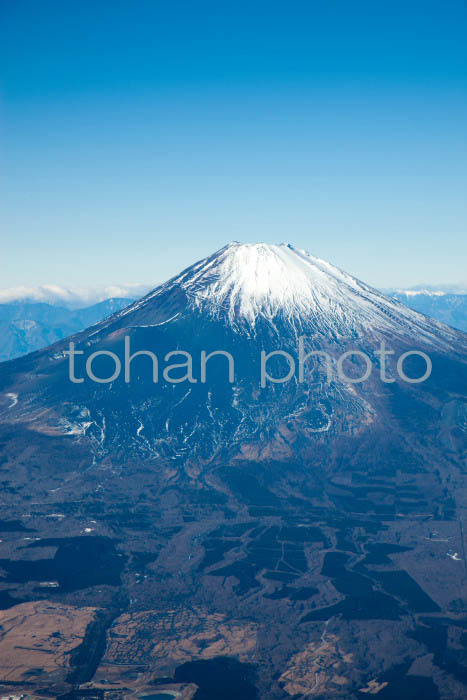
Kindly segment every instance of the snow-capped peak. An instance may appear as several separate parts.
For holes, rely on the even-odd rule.
[[[124,311],[122,317],[140,309],[146,325],[151,316],[150,308],[159,309],[157,315],[158,325],[162,320],[160,310],[168,298],[179,299],[182,290],[188,309],[196,309],[214,318],[224,319],[234,330],[254,329],[259,318],[271,321],[275,326],[278,319],[283,320],[297,330],[306,328],[314,334],[327,337],[357,337],[369,331],[376,331],[407,336],[417,335],[420,340],[450,342],[456,332],[412,310],[395,300],[388,297],[327,262],[285,243],[279,245],[262,243],[244,244],[235,242],[226,246],[210,256],[196,263]],[[170,313],[165,324],[185,313],[173,300],[169,305]]]
[[[340,296],[345,286],[358,291],[359,285],[357,281],[326,262],[294,248],[289,244],[272,245],[263,243],[255,244],[232,243],[184,273],[176,280],[197,306],[209,306],[211,310],[222,309],[228,312],[231,321],[242,318],[253,324],[259,315],[271,318],[279,314],[289,317],[308,317],[312,312],[328,310],[329,303]]]

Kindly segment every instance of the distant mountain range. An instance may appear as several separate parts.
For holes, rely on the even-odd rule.
[[[124,298],[111,298],[99,303],[79,309],[73,309],[40,302],[19,301],[0,304],[0,361],[12,359],[43,348],[63,338],[94,324],[130,304],[133,300]]]
[[[400,301],[411,308],[417,311],[456,328],[467,331],[467,293],[450,293],[442,291],[418,290],[400,290],[390,292],[390,296]]]

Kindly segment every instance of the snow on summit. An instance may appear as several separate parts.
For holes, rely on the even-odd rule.
[[[385,297],[378,292],[327,262],[285,243],[279,245],[262,243],[252,244],[231,243],[213,255],[197,263],[169,282],[182,287],[193,305],[216,316],[226,312],[233,326],[245,321],[252,326],[259,317],[271,319],[280,316],[297,326],[311,320],[319,323],[320,331],[341,335],[353,334],[364,328],[393,326],[393,316],[402,312],[404,322],[422,318],[417,314]]]
[[[207,302],[214,307],[228,308],[232,321],[237,314],[253,323],[259,314],[274,318],[279,313],[289,316],[307,316],[314,307],[317,311],[320,305],[326,304],[337,291],[338,284],[344,282],[345,275],[335,268],[303,251],[298,251],[288,244],[275,245],[261,244],[240,244],[234,243],[227,246],[192,273],[182,285],[200,306]]]
[[[187,303],[184,309],[178,308],[176,314],[172,311],[165,324],[192,310],[226,321],[236,331],[254,328],[259,318],[275,323],[283,321],[297,330],[306,328],[314,334],[332,337],[357,337],[372,331],[409,336],[417,335],[420,340],[448,342],[453,339],[453,331],[443,324],[438,323],[412,310],[395,300],[390,298],[327,262],[289,244],[244,243],[232,243],[191,266],[121,313],[125,316],[135,310],[161,304],[183,291]]]

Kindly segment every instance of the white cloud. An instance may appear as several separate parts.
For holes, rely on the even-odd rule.
[[[55,305],[76,308],[87,306],[107,299],[112,297],[136,299],[142,296],[155,286],[141,283],[126,283],[114,285],[97,285],[90,287],[64,287],[52,284],[48,284],[31,287],[22,286],[0,289],[0,303],[8,303],[22,301],[43,302]]]

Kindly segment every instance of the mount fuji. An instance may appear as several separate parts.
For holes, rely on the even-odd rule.
[[[129,316],[137,323],[172,305],[182,302],[178,314],[198,312],[229,326],[233,330],[251,334],[258,322],[267,321],[272,325],[278,320],[285,322],[297,330],[306,328],[320,335],[346,338],[361,335],[369,330],[413,336],[413,329],[422,337],[452,339],[457,336],[444,326],[425,319],[334,266],[288,244],[277,245],[232,243],[188,268],[123,311],[121,317]],[[176,320],[174,316],[163,320],[169,322]]]
[[[289,245],[232,243],[180,273],[126,308],[87,329],[37,352],[0,365],[0,473],[5,505],[1,523],[20,528],[19,535],[2,535],[0,566],[0,607],[45,604],[74,615],[77,609],[93,617],[80,647],[71,654],[68,671],[56,671],[51,681],[31,667],[25,677],[31,688],[57,694],[73,690],[73,700],[95,693],[174,691],[187,698],[359,698],[376,693],[383,700],[421,695],[432,700],[465,698],[467,605],[462,592],[467,574],[464,520],[467,506],[467,335],[408,308],[330,264]],[[286,354],[300,367],[300,348],[304,357],[303,372],[291,372]],[[20,671],[5,671],[0,660],[0,684]],[[70,381],[70,342],[74,350],[74,379]],[[50,639],[50,654],[57,654],[57,638]],[[383,368],[382,344],[391,351]],[[432,371],[418,384],[427,367],[428,356]],[[261,383],[267,355],[267,382]],[[405,356],[402,375],[397,361]]]
[[[4,405],[0,420],[41,434],[71,437],[90,448],[95,460],[122,450],[126,456],[188,463],[233,458],[234,454],[283,459],[308,450],[316,441],[326,441],[342,435],[363,434],[388,418],[388,406],[397,391],[423,408],[438,402],[437,387],[445,371],[446,357],[450,357],[459,377],[465,376],[466,335],[430,319],[389,298],[328,263],[287,245],[245,244],[233,243],[189,268],[123,310],[72,338],[77,354],[75,364],[79,384],[69,381],[68,339],[0,368]],[[395,356],[415,350],[438,358],[432,375],[422,389],[400,382],[393,363],[387,384],[376,377],[381,361],[376,353],[383,341]],[[260,391],[260,353],[287,352],[296,357],[300,341],[306,354],[311,353],[302,383],[294,375],[287,384],[271,383]],[[183,373],[172,370],[173,383],[161,381],[162,362],[170,354],[189,353],[193,363],[188,381],[181,381]],[[199,358],[204,353],[229,352],[235,365],[235,381],[228,382],[225,358],[211,359],[205,380],[200,377]],[[355,353],[346,364],[349,382],[334,374],[329,381],[321,354],[327,352],[334,365],[342,353]],[[140,353],[131,362],[131,380],[121,375],[112,382],[113,367],[107,353],[114,353],[123,366],[126,354]],[[368,354],[375,369],[368,381],[358,384],[351,379],[362,375],[362,353]],[[287,364],[277,354],[268,363],[269,376],[283,377]],[[418,356],[406,361],[416,377],[423,375],[423,363]],[[87,358],[97,352],[91,368],[97,382],[83,374]],[[141,356],[151,351],[157,360]],[[154,361],[159,375],[154,383]]]

